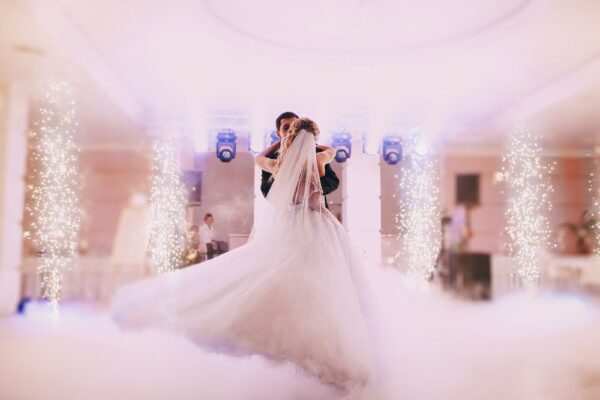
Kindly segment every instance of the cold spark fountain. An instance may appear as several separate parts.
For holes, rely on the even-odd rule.
[[[402,234],[402,248],[396,257],[403,257],[410,275],[426,280],[432,276],[441,246],[441,231],[440,220],[441,216],[438,165],[436,158],[425,148],[426,144],[419,137],[415,137],[407,150],[406,165],[403,169],[400,181],[401,198],[399,218],[400,230]]]
[[[79,150],[73,140],[78,126],[72,88],[65,81],[51,85],[44,97],[39,112],[40,116],[31,135],[32,144],[33,170],[32,183],[28,188],[32,197],[32,203],[27,208],[32,218],[31,232],[40,256],[38,270],[41,280],[42,296],[49,300],[52,307],[56,310],[61,297],[63,275],[72,266],[77,246],[80,222],[79,199],[79,186],[77,166]]]
[[[546,164],[542,162],[541,153],[540,138],[527,129],[522,128],[515,131],[510,140],[507,153],[503,158],[501,176],[505,183],[505,191],[507,195],[506,222],[507,246],[509,253],[514,259],[515,269],[518,277],[527,284],[538,284],[540,276],[540,253],[549,246],[551,234],[550,226],[547,216],[552,207],[550,196],[553,190],[548,176],[554,168],[553,164]]]
[[[180,175],[181,174],[177,149],[172,140],[168,139],[158,139],[154,144],[152,169],[151,192],[150,200],[152,211],[152,219],[150,227],[150,236],[149,249],[153,266],[158,273],[170,272],[179,268],[184,245],[184,238],[186,225],[185,212],[185,192]]]

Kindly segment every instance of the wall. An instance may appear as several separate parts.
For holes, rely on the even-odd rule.
[[[115,148],[91,148],[83,148],[79,155],[79,164],[81,187],[80,199],[81,209],[80,246],[82,251],[88,254],[99,255],[107,255],[111,253],[118,222],[122,208],[126,205],[131,195],[137,191],[149,195],[150,160],[144,152],[133,149]],[[30,255],[35,253],[35,247],[30,240],[25,240],[25,253]],[[27,228],[30,223],[30,215],[24,214],[24,224]],[[27,182],[31,184],[33,176],[27,175]],[[26,202],[32,201],[28,195]]]
[[[480,173],[480,205],[474,208],[471,215],[473,235],[470,244],[470,250],[488,252],[503,252],[503,230],[505,223],[506,196],[501,192],[501,185],[494,183],[494,174],[501,169],[501,155],[445,155],[443,159],[442,177],[443,203],[444,209],[451,214],[455,209],[455,175],[462,173]],[[589,160],[581,157],[549,157],[544,160],[549,163],[556,162],[556,166],[553,173],[549,178],[554,188],[554,192],[551,197],[553,208],[547,215],[553,228],[564,222],[576,222],[583,211],[587,208],[589,201],[587,197],[588,167]]]
[[[554,191],[552,198],[554,206],[549,215],[550,220],[554,226],[566,222],[577,222],[584,211],[589,208],[590,202],[588,189],[590,177],[592,159],[584,157],[563,157],[559,158],[550,158],[549,161],[556,161],[556,165],[555,170],[552,176],[552,182],[554,186]]]
[[[253,225],[254,195],[253,183],[254,179],[254,159],[251,153],[238,151],[235,159],[229,163],[223,163],[216,156],[214,152],[206,152],[194,154],[192,165],[184,163],[184,168],[202,171],[202,183],[201,204],[192,208],[188,214],[192,222],[199,225],[203,223],[203,218],[206,213],[210,213],[214,216],[217,233],[217,240],[227,241],[230,233],[237,234],[249,234]]]
[[[141,143],[139,149],[113,148],[84,148],[80,153],[79,164],[82,187],[80,198],[82,208],[80,242],[87,254],[107,255],[111,253],[120,213],[133,193],[145,193],[149,198],[151,169],[150,151]],[[190,208],[190,220],[199,223],[206,211],[214,214],[219,235],[218,239],[227,240],[229,233],[250,233],[253,221],[253,195],[252,190],[254,165],[252,156],[248,153],[239,153],[234,161],[228,164],[220,162],[213,152],[194,154],[191,163],[183,163],[182,168],[203,170],[202,205]],[[25,240],[25,254],[35,254],[35,249],[30,240]],[[25,226],[29,226],[30,217],[25,213]]]
[[[149,193],[150,162],[148,153],[136,150],[86,148],[80,154],[83,188],[81,199],[83,209],[81,238],[88,242],[90,254],[110,254],[119,216],[122,208],[134,192]],[[200,224],[205,213],[214,213],[219,240],[227,240],[229,234],[248,234],[252,228],[254,195],[253,191],[254,167],[252,153],[238,152],[236,159],[230,163],[221,163],[212,151],[203,153],[191,153],[183,163],[183,169],[195,169],[203,172],[202,204],[189,210],[190,221]],[[448,212],[454,211],[455,187],[455,175],[459,173],[481,173],[481,205],[472,211],[473,238],[471,242],[471,251],[502,252],[502,233],[506,200],[498,185],[494,183],[494,175],[500,168],[501,160],[499,155],[449,155],[442,156],[441,182],[444,208]],[[553,198],[554,208],[549,215],[553,226],[568,221],[576,221],[589,202],[586,197],[589,168],[589,160],[571,157],[563,157],[548,160],[558,162],[552,177],[555,187]],[[398,230],[394,217],[397,212],[400,193],[398,184],[402,163],[392,167],[380,161],[381,199],[381,232],[384,237],[398,235]],[[341,211],[345,184],[343,171],[347,164],[339,164],[334,161],[332,165],[341,180],[340,188],[329,196],[332,211],[336,214]],[[33,252],[30,243],[26,243],[29,253]],[[25,224],[28,218],[25,213]]]
[[[150,189],[150,155],[140,151],[123,149],[95,149],[91,148],[81,151],[79,164],[82,172],[82,191],[81,195],[82,219],[80,238],[89,245],[89,252],[93,254],[106,255],[111,253],[118,223],[122,209],[128,202],[133,193],[142,193],[149,197]]]
[[[24,178],[26,159],[26,140],[28,112],[28,101],[25,95],[14,86],[0,86],[0,314],[12,313],[15,309],[20,293],[20,270],[23,232],[22,223],[24,204]]]

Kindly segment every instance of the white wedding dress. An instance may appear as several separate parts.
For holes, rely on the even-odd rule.
[[[255,223],[250,241],[245,245],[209,261],[185,269],[151,278],[123,287],[115,295],[112,303],[114,319],[122,326],[128,328],[154,327],[178,331],[204,347],[237,355],[261,354],[270,359],[290,361],[322,381],[347,388],[361,386],[368,381],[373,369],[372,330],[369,323],[370,301],[362,263],[354,249],[344,228],[324,206],[318,175],[313,134],[303,131],[297,137],[286,153],[268,197],[268,210]]]

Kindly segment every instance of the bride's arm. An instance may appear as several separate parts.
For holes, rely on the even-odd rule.
[[[325,165],[331,163],[335,157],[336,152],[334,148],[327,146],[323,145],[319,145],[318,148],[323,151],[316,154],[317,159],[317,163],[320,177],[323,177],[325,174]]]
[[[268,158],[267,155],[278,149],[280,145],[280,142],[276,142],[276,143],[268,147],[261,152],[255,159],[255,164],[260,168],[268,172],[272,173],[274,165],[276,160]]]
[[[322,145],[321,145],[316,146],[321,150],[323,150],[321,152],[317,153],[317,162],[324,165],[327,164],[331,163],[335,157],[335,150],[333,147]]]

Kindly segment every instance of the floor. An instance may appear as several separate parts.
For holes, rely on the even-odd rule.
[[[382,305],[387,323],[379,344],[378,378],[360,396],[364,399],[499,399],[600,399],[600,306],[597,299],[583,294],[518,293],[491,303],[475,303],[449,298],[437,292],[406,289],[399,292],[394,301]],[[65,304],[56,316],[43,305],[32,303],[25,314],[0,319],[0,399],[13,400],[48,399],[149,399],[279,399],[334,399],[342,397],[339,392],[300,373],[292,365],[272,364],[257,356],[241,359],[205,352],[179,336],[155,331],[121,332],[102,308],[84,304]],[[382,289],[393,282],[381,282]]]

